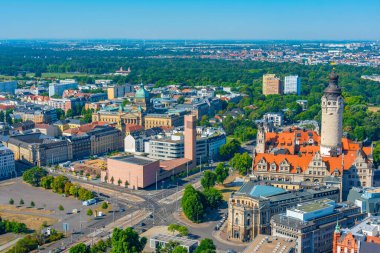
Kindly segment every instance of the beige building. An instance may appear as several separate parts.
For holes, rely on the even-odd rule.
[[[8,147],[14,154],[14,159],[31,165],[40,166],[55,164],[67,161],[72,159],[71,145],[65,140],[57,139],[49,137],[40,133],[34,133],[32,134],[28,134],[9,137],[9,139],[3,141],[4,146]]]
[[[184,116],[179,114],[147,114],[144,118],[144,123],[145,129],[149,129],[155,127],[163,127],[161,126],[168,127],[175,127],[182,126],[184,121]]]
[[[232,194],[228,202],[227,236],[228,240],[243,241],[250,241],[260,234],[270,234],[271,230],[270,225],[270,220],[272,216],[286,211],[286,208],[294,206],[299,203],[321,198],[326,197],[338,201],[339,199],[339,188],[316,188],[299,191],[293,190],[288,192],[284,189],[266,185],[261,185],[257,182],[249,181],[244,184],[238,191]]]
[[[278,94],[282,94],[282,83],[280,79],[281,78],[276,77],[276,75],[274,74],[265,74],[267,75],[263,75],[263,94],[265,95]]]

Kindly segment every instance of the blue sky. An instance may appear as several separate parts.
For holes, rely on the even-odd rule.
[[[0,39],[71,38],[177,39],[282,39],[355,40],[380,39],[380,0],[228,0],[104,0],[0,0]]]

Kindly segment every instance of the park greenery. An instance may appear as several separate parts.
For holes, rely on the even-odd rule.
[[[236,153],[232,159],[230,161],[230,166],[240,174],[242,175],[246,175],[252,167],[252,162],[253,160],[251,156],[246,152],[244,153]]]
[[[196,248],[195,253],[216,253],[216,248],[212,240],[208,238],[206,238],[201,240],[199,246]]]
[[[38,167],[33,167],[23,173],[23,180],[33,186],[37,187],[41,187],[47,189],[52,189],[53,192],[60,194],[64,194],[67,196],[73,196],[77,198],[82,201],[90,199],[94,197],[92,191],[84,189],[77,184],[72,184],[67,177],[61,175],[57,176],[48,175],[47,171],[42,168]]]
[[[231,159],[234,155],[235,153],[239,152],[240,148],[240,144],[241,145],[239,141],[235,139],[232,139],[232,140],[221,146],[219,150],[219,154],[221,159],[223,160],[227,160]]]
[[[215,189],[210,187],[206,189],[202,192],[197,190],[191,185],[186,185],[184,193],[181,201],[181,205],[183,212],[188,219],[194,222],[198,223],[203,220],[207,210],[215,209],[221,204],[223,200],[221,192]]]

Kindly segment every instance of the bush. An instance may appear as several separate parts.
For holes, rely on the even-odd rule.
[[[9,204],[12,205],[14,204],[14,200],[12,198],[9,200]]]
[[[32,251],[38,248],[38,240],[35,236],[29,235],[27,235],[22,239],[17,242],[15,246],[14,246],[9,250],[6,252],[11,253],[15,252],[20,253],[27,253]]]
[[[59,211],[63,211],[64,209],[65,208],[61,205],[59,205],[58,208]]]
[[[101,207],[103,208],[101,209],[107,209],[108,208],[108,204],[105,202],[103,202]]]
[[[93,213],[92,209],[88,209],[86,213],[88,216],[92,216],[93,214]]]

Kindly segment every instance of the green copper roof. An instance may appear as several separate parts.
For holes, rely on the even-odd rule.
[[[135,94],[135,98],[144,98],[149,99],[149,95],[150,96],[148,91],[145,89],[143,84],[141,84],[139,89],[137,90]]]

